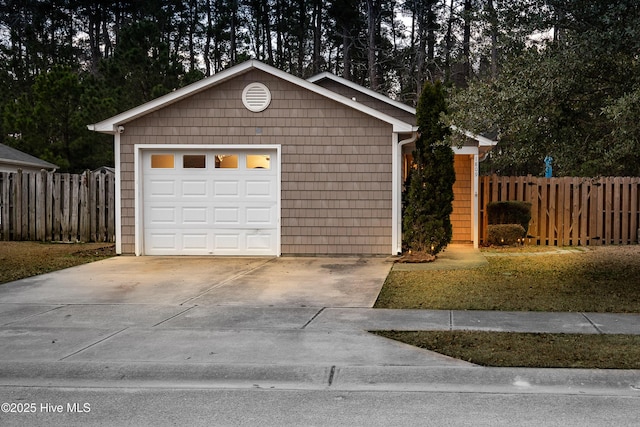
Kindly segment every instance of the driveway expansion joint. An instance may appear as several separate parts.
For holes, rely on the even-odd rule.
[[[128,329],[129,329],[129,327],[125,327],[125,328],[119,330],[109,335],[78,350],[59,359],[59,361],[64,361],[64,360],[77,354],[102,342],[103,342],[116,335]]]
[[[199,294],[189,298],[179,304],[180,306],[184,305],[201,297],[207,294],[211,291],[215,289],[220,288],[240,278],[248,275],[261,268],[267,264],[274,261],[277,258],[271,258],[250,269],[241,271],[241,272],[231,277],[213,285],[204,291]]]
[[[319,311],[312,316],[300,329],[304,329],[318,317],[326,308],[327,307],[322,307]]]
[[[169,317],[151,326],[153,327],[151,328],[156,327],[177,317],[191,310],[196,307],[198,306],[196,305],[192,305],[194,306],[189,307],[184,310]]]

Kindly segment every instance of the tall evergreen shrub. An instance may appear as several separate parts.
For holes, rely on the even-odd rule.
[[[436,254],[445,248],[452,238],[452,226],[450,220],[453,197],[453,185],[455,181],[454,154],[446,138],[450,131],[440,120],[441,114],[446,112],[445,92],[440,82],[426,82],[423,88],[417,108],[417,122],[419,134],[413,154],[415,167],[411,169],[405,189],[403,224],[403,235],[405,249]]]

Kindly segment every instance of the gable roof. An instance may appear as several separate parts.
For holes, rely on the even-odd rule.
[[[386,103],[392,106],[405,111],[414,115],[416,114],[416,109],[410,106],[390,98],[375,91],[371,90],[351,81],[328,72],[324,72],[306,79],[310,82],[315,83],[324,79],[328,79],[357,91]]]
[[[5,164],[9,164],[18,167],[27,167],[54,170],[58,168],[58,166],[16,149],[0,143],[0,163]]]
[[[410,124],[352,100],[308,81],[297,77],[256,60],[249,60],[230,68],[141,105],[95,124],[88,125],[88,130],[111,134],[118,133],[118,126],[160,109],[254,69],[257,69],[282,79],[299,87],[313,92],[383,121],[392,125],[394,132],[411,132],[417,129]]]

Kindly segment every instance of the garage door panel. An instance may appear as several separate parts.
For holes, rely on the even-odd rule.
[[[163,233],[151,232],[150,235],[151,242],[153,247],[157,249],[169,249],[174,250],[177,248],[176,241],[176,233]]]
[[[238,251],[241,249],[240,244],[240,234],[236,232],[237,233],[230,233],[224,234],[216,233],[214,236],[214,251],[230,251],[228,250]]]
[[[261,197],[266,198],[270,198],[274,196],[275,192],[275,183],[270,179],[268,180],[246,180],[246,187],[245,194],[248,198]]]
[[[182,180],[182,196],[190,198],[195,197],[208,197],[207,184],[207,180],[204,179],[200,180]]]
[[[236,207],[214,207],[213,224],[214,226],[221,225],[234,225],[238,226],[241,224],[240,219],[240,209]]]
[[[154,225],[157,224],[177,224],[176,218],[177,216],[176,212],[176,208],[172,207],[151,207],[147,210],[148,214],[148,224]]]
[[[182,224],[196,224],[205,225],[208,223],[207,218],[207,214],[209,209],[206,207],[182,207]]]
[[[278,219],[277,202],[278,176],[274,151],[269,154],[272,160],[270,168],[248,169],[245,160],[247,153],[265,153],[265,150],[234,150],[238,155],[238,165],[234,168],[215,168],[214,155],[217,150],[182,150],[171,151],[177,160],[174,168],[151,168],[150,154],[143,150],[143,186],[142,190],[144,234],[143,246],[146,255],[277,255]],[[200,167],[183,167],[182,157],[188,152],[190,156],[199,153]],[[205,152],[206,160],[202,168],[202,156]]]
[[[148,194],[149,198],[162,197],[176,197],[175,184],[175,180],[165,180],[151,179],[147,185],[148,189]]]
[[[200,252],[208,250],[208,235],[205,233],[198,234],[182,234],[182,250],[196,250]]]
[[[235,180],[234,181],[228,180],[223,181],[214,181],[214,188],[213,197],[240,197],[240,189],[239,182]]]
[[[270,233],[247,233],[246,238],[246,244],[247,250],[252,251],[265,251],[269,249],[272,245],[274,236]]]
[[[274,207],[246,207],[246,224],[249,226],[266,225],[264,226],[273,224],[273,215],[275,210]]]

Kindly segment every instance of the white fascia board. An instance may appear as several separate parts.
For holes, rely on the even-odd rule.
[[[461,133],[471,139],[478,141],[478,146],[490,147],[494,147],[498,142],[497,140],[493,140],[471,132],[466,130],[461,129],[454,125],[449,126],[453,131]]]
[[[392,125],[394,132],[412,132],[412,125],[358,103],[348,98],[297,77],[256,60],[249,60],[209,77],[179,89],[127,111],[95,124],[88,125],[88,129],[93,131],[111,134],[117,133],[118,126],[162,108],[187,97],[255,68],[280,78],[286,81],[374,117]]]
[[[325,78],[332,80],[350,88],[400,109],[415,115],[416,113],[416,109],[410,106],[394,100],[386,96],[348,80],[338,76],[329,72],[324,72],[311,77],[307,81],[314,83]]]

